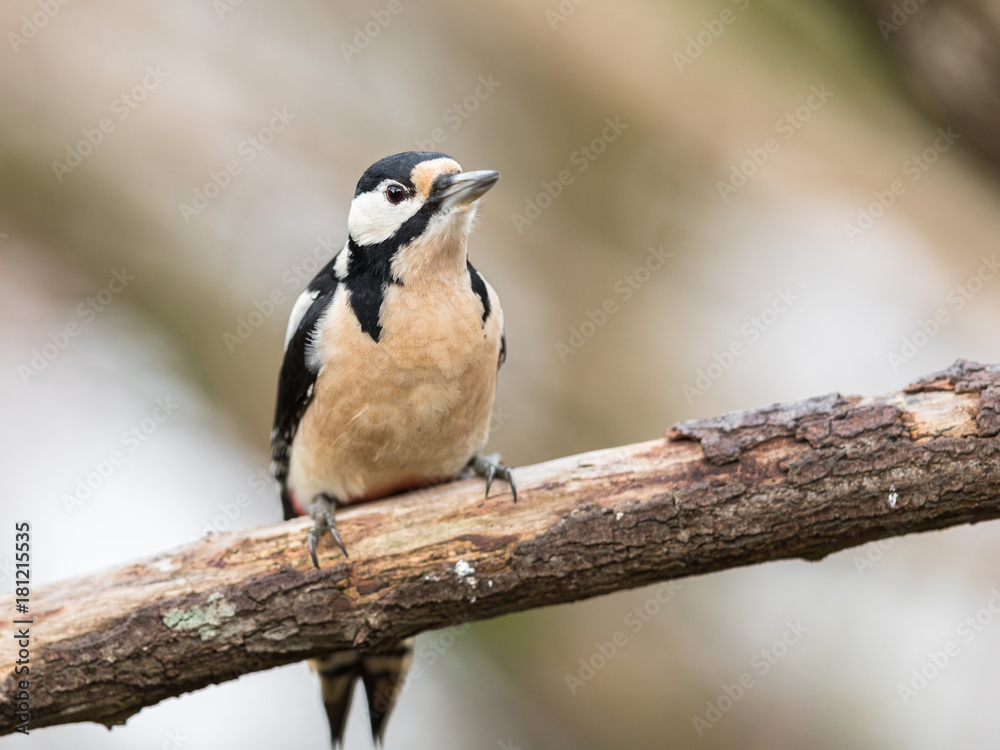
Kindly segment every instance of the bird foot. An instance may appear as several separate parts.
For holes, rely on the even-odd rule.
[[[346,548],[338,532],[334,512],[336,508],[336,502],[326,495],[321,493],[307,509],[308,514],[314,519],[315,523],[308,536],[309,551],[315,567],[319,568],[316,548],[325,528],[328,528],[333,539],[346,556],[348,556]]]
[[[486,494],[488,498],[491,485],[496,476],[509,483],[515,504],[517,500],[517,492],[511,468],[503,463],[499,453],[475,456],[467,466],[477,475],[486,479]]]

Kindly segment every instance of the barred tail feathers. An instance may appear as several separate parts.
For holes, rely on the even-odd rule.
[[[389,717],[394,707],[412,660],[414,639],[410,638],[385,651],[374,653],[362,653],[355,651],[336,652],[310,662],[314,670],[319,674],[324,704],[328,718],[332,743],[335,748],[342,746],[348,712],[356,683],[360,680],[364,687],[368,703],[371,734],[377,745],[382,744]]]

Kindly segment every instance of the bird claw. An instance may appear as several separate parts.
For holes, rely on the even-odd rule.
[[[348,556],[347,550],[339,534],[334,513],[337,504],[326,495],[319,495],[314,502],[308,509],[309,515],[316,520],[308,535],[308,544],[311,557],[315,567],[319,568],[317,553],[317,545],[323,533],[324,528],[328,528],[332,537],[345,556]]]
[[[509,483],[513,497],[513,502],[517,502],[517,491],[511,468],[502,463],[502,460],[498,452],[484,456],[475,456],[471,462],[471,468],[477,475],[484,478],[486,482],[486,497],[488,497],[490,488],[494,479],[498,477]]]

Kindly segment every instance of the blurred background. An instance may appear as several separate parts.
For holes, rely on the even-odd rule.
[[[500,169],[504,178],[485,199],[470,254],[504,302],[509,355],[501,376],[492,444],[513,466],[658,437],[674,422],[830,392],[870,394],[894,390],[957,359],[999,362],[1000,2],[554,0],[472,4],[448,0],[269,4],[237,0],[113,3],[102,0],[7,0],[0,9],[0,436],[5,494],[0,525],[32,521],[36,583],[109,567],[218,531],[280,521],[280,503],[267,477],[268,439],[285,322],[298,291],[343,242],[354,183],[369,164],[390,153],[419,148],[446,151],[468,169]],[[812,564],[795,561],[726,572],[421,635],[415,669],[388,730],[386,748],[928,748],[995,743],[1000,629],[988,607],[1000,582],[997,523],[870,544]],[[111,733],[97,725],[62,726],[0,739],[2,748],[325,748],[329,738],[316,680],[303,664],[252,675],[148,708]],[[959,654],[920,688],[913,674],[954,640]],[[361,700],[348,727],[348,748],[370,748]],[[12,530],[0,553],[0,579],[12,589]]]

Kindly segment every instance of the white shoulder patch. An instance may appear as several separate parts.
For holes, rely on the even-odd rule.
[[[338,280],[343,281],[346,277],[348,273],[350,260],[350,252],[349,245],[347,243],[337,255],[335,259],[334,271]]]
[[[291,339],[297,330],[306,312],[319,294],[319,290],[315,290],[311,291],[307,289],[300,294],[295,303],[290,314],[284,342],[284,349],[286,350]]]

